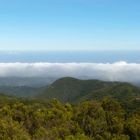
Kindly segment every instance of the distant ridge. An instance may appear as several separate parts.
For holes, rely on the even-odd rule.
[[[133,100],[137,98],[138,100],[140,97],[140,90],[139,88],[128,83],[116,82],[109,82],[97,80],[81,80],[70,77],[65,77],[57,80],[47,88],[43,90],[43,92],[36,96],[38,97],[38,98],[47,100],[52,98],[56,98],[64,102],[70,102],[74,103],[85,100],[96,99],[101,99],[104,97],[110,97],[115,98],[119,100],[128,100],[133,99]]]

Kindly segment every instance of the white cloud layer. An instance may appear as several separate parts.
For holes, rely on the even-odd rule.
[[[140,64],[134,63],[129,63],[125,62],[121,61],[123,62],[109,63],[0,63],[0,77],[15,77],[13,76],[20,77],[58,77],[56,78],[62,77],[69,76],[77,78],[83,78],[96,79],[114,81],[120,81],[135,82],[140,81]]]

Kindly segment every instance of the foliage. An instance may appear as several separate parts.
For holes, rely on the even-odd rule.
[[[140,140],[140,110],[138,109],[134,112],[128,113],[122,108],[120,103],[115,100],[111,98],[105,98],[100,101],[85,101],[80,103],[76,105],[72,105],[69,103],[62,103],[55,99],[46,102],[34,100],[26,100],[13,98],[13,102],[11,97],[1,95],[0,98],[1,102],[0,103],[0,140]]]
[[[89,100],[99,100],[105,97],[110,97],[119,100],[122,106],[126,108],[128,112],[135,109],[138,106],[140,106],[140,88],[132,85],[128,83],[118,82],[108,82],[97,80],[80,80],[69,77],[67,77],[59,79],[52,84],[37,95],[37,99],[38,98],[46,100],[54,98],[56,98],[62,102],[78,103],[82,101]]]

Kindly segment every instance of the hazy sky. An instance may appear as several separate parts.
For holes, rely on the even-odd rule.
[[[0,0],[0,50],[52,50],[65,50],[69,49],[74,50],[82,50],[107,49],[139,49],[140,45],[140,0]]]

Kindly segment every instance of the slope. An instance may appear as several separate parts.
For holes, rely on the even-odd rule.
[[[81,80],[69,77],[65,77],[58,80],[57,80],[47,88],[43,90],[43,92],[36,96],[39,98],[47,100],[52,98],[56,98],[64,102],[71,102],[73,103],[85,100],[96,99],[102,99],[102,98],[107,96],[119,99],[119,100],[123,99],[123,100],[135,98],[139,99],[140,95],[140,89],[128,83],[114,82],[108,82],[97,80]]]

